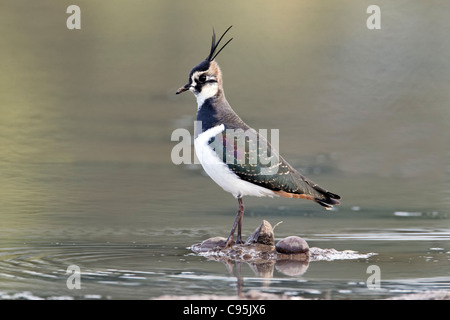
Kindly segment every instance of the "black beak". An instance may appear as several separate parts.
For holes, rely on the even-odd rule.
[[[189,82],[187,85],[186,83],[186,85],[182,87],[177,90],[176,94],[179,94],[185,91],[189,90],[190,86]]]

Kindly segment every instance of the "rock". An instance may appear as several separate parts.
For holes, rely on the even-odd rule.
[[[198,244],[193,245],[190,247],[192,251],[212,259],[242,261],[258,264],[265,263],[274,263],[275,261],[288,260],[303,262],[309,260],[309,247],[305,240],[299,237],[291,236],[283,239],[278,242],[276,246],[274,244],[274,235],[273,228],[268,221],[263,220],[259,227],[249,236],[245,244],[237,244],[233,243],[230,247],[226,247],[226,238],[220,237],[216,237],[210,238]]]
[[[192,250],[197,253],[214,251],[219,250],[225,247],[227,238],[222,237],[212,237],[214,238],[209,238],[198,244],[191,246],[191,250]]]
[[[274,244],[274,234],[273,229],[271,225],[268,221],[264,220],[263,220],[261,224],[258,228],[256,228],[253,234],[249,236],[249,237],[245,243],[246,244],[252,244],[257,243],[269,246],[273,246]]]
[[[222,237],[213,237],[205,240],[198,244],[191,246],[191,250],[197,253],[215,252],[220,251],[229,255],[234,258],[238,256],[246,260],[257,252],[262,256],[266,255],[268,253],[273,251],[274,243],[274,233],[271,225],[267,220],[263,220],[259,227],[250,235],[244,245],[237,245],[233,242],[231,247],[226,248],[226,238]],[[246,252],[252,253],[247,255]]]
[[[290,236],[281,240],[277,243],[275,247],[277,252],[283,254],[293,254],[306,253],[309,251],[309,247],[306,241],[303,239],[297,236]]]

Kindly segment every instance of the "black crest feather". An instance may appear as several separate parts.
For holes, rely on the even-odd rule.
[[[216,52],[218,46],[225,35],[231,28],[233,26],[230,26],[222,35],[216,43],[215,39],[216,39],[214,30],[213,28],[213,33],[211,47],[210,52],[206,60],[211,61],[213,61],[217,56],[232,39],[233,41],[233,38],[232,38],[225,43],[221,48],[221,49]]]

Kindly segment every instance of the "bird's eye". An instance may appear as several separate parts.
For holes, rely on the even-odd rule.
[[[203,74],[199,76],[199,82],[204,83],[205,82],[207,77],[205,76],[207,75]]]

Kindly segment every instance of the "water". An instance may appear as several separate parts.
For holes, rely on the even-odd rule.
[[[66,4],[6,1],[1,10],[0,103],[0,299],[146,299],[166,295],[216,294],[230,295],[251,290],[313,298],[350,299],[376,299],[432,290],[450,290],[449,157],[448,138],[450,65],[444,54],[450,49],[447,33],[449,7],[443,4],[378,1],[382,11],[382,30],[367,31],[365,5],[352,2],[298,2],[287,7],[231,2],[226,6],[174,4],[167,1],[124,3],[79,2],[82,12],[82,30],[70,31],[65,28]],[[287,271],[278,265],[262,273],[249,264],[229,265],[193,254],[187,247],[212,236],[226,236],[234,219],[237,202],[218,187],[195,165],[173,165],[170,154],[177,142],[169,140],[174,129],[185,128],[192,132],[196,105],[192,95],[174,96],[175,90],[185,83],[190,68],[206,56],[212,24],[219,33],[232,23],[233,42],[219,56],[228,100],[243,119],[255,128],[280,128],[280,151],[288,161],[313,180],[343,197],[342,205],[331,213],[306,200],[245,198],[244,235],[250,235],[264,218],[273,224],[283,221],[275,230],[277,239],[292,235],[302,236],[314,247],[377,253],[367,258],[316,261]],[[67,267],[75,265],[81,269],[81,289],[69,289]],[[368,289],[368,266],[377,265],[381,272],[380,290]]]

